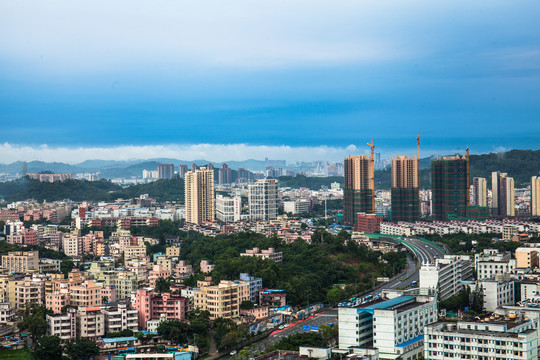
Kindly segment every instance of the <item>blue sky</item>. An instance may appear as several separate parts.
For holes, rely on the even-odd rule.
[[[415,134],[421,133],[423,155],[460,151],[468,144],[475,153],[514,148],[540,148],[540,3],[536,1],[339,1],[154,1],[22,1],[0,4],[0,108],[0,162],[37,159],[74,162],[91,158],[138,158],[164,154],[187,159],[204,157],[216,161],[279,156],[288,160],[339,159],[348,153],[367,152],[365,142],[373,138],[383,157],[398,153],[415,153]]]

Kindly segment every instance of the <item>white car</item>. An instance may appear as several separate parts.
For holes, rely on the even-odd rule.
[[[281,325],[277,328],[280,330],[284,329],[284,325]]]
[[[287,328],[291,325],[287,324],[282,325],[285,327],[283,328]]]

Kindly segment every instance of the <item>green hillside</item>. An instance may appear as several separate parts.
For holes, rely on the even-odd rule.
[[[148,194],[159,201],[184,201],[184,183],[183,179],[158,180],[150,183],[131,186],[126,188],[122,188],[107,180],[92,181],[80,180],[69,180],[62,182],[50,183],[24,178],[9,182],[0,183],[0,198],[4,198],[7,201],[15,201],[24,200],[32,198],[40,202],[44,200],[53,201],[68,199],[75,201],[110,201],[119,198],[131,198],[136,197],[142,194]]]

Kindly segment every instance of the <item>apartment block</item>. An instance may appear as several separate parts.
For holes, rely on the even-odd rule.
[[[138,313],[136,309],[130,308],[126,303],[120,303],[116,306],[108,306],[102,308],[102,312],[104,316],[105,322],[105,333],[118,332],[124,330],[131,330],[137,333],[138,329]]]
[[[276,179],[260,179],[255,182],[248,185],[248,196],[250,220],[261,220],[265,221],[272,220],[277,218],[278,184]]]
[[[87,338],[95,340],[104,336],[105,334],[105,316],[102,312],[100,307],[81,307],[77,310],[76,319],[76,334],[78,338]]]
[[[70,287],[70,304],[80,308],[87,307],[94,307],[98,306],[102,304],[101,289],[102,285],[90,280],[78,285]]]
[[[479,322],[465,322],[449,323],[439,322],[426,326],[424,333],[424,360],[439,360],[452,358],[459,359],[469,359],[488,360],[493,359],[538,360],[538,320],[506,319],[502,318]]]
[[[44,283],[41,279],[28,277],[21,282],[16,285],[15,293],[16,305],[17,309],[24,309],[27,303],[33,302],[41,305],[44,304],[45,296],[44,287]]]
[[[47,335],[51,336],[55,336],[59,337],[62,341],[66,342],[76,337],[76,333],[77,325],[76,316],[77,310],[72,308],[67,310],[67,313],[63,314],[46,315],[46,319],[48,327],[47,330]]]
[[[284,212],[288,213],[292,213],[293,215],[310,213],[311,207],[311,201],[306,199],[301,199],[297,200],[283,201],[284,207]]]
[[[10,272],[25,273],[39,270],[39,256],[38,251],[20,252],[10,252],[6,255],[2,255],[2,267],[6,269]]]
[[[419,274],[419,284],[420,288],[430,288],[438,291],[440,299],[444,300],[459,293],[464,288],[461,281],[471,279],[473,274],[473,267],[469,256],[463,255],[446,255],[441,259],[436,259],[435,264],[425,264],[421,266]]]
[[[217,285],[205,285],[194,291],[194,307],[209,311],[211,319],[215,319],[220,317],[227,318],[237,318],[240,314],[240,304],[245,300],[250,300],[250,285],[248,282],[238,281],[222,281]]]
[[[249,283],[250,293],[250,299],[254,304],[258,304],[259,302],[259,291],[262,287],[262,278],[256,278],[252,276],[251,275],[250,277],[248,273],[240,273],[240,280]]]
[[[269,248],[266,250],[261,250],[258,248],[254,248],[250,250],[247,250],[239,255],[244,256],[258,257],[262,259],[269,259],[274,261],[278,263],[282,261],[282,252],[276,252],[274,248]]]
[[[515,301],[515,295],[514,282],[504,278],[500,275],[491,279],[484,279],[478,282],[478,284],[483,293],[484,305],[485,310],[492,312],[501,306],[510,305],[514,305]]]
[[[384,299],[356,307],[340,307],[338,311],[339,349],[358,348],[378,348],[381,358],[417,359],[423,350],[423,330],[425,326],[437,321],[437,303],[435,297],[402,295],[396,297]]]
[[[180,247],[174,246],[170,246],[166,248],[166,256],[169,258],[176,258],[180,256]]]
[[[225,223],[232,222],[236,222],[240,220],[241,208],[241,196],[229,197],[221,195],[216,195],[216,219]]]
[[[540,248],[526,247],[520,247],[515,250],[516,263],[516,267],[521,268],[527,268],[534,269],[539,266],[539,258],[538,253],[539,255]]]
[[[166,319],[174,319],[185,320],[189,311],[190,306],[188,298],[178,294],[166,293],[157,294],[150,288],[143,289],[138,289],[135,296],[135,305],[138,315],[139,329],[147,329],[148,321],[161,318],[161,316],[165,315]]]

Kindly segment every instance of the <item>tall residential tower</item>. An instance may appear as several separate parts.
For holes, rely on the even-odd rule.
[[[273,179],[260,179],[255,182],[248,185],[248,196],[250,220],[272,220],[277,218],[278,187],[277,180]]]
[[[502,173],[499,171],[495,172],[492,172],[492,215],[498,217],[512,217],[515,215],[514,186],[514,182],[513,178],[507,176],[507,173]]]
[[[374,172],[374,159],[363,155],[354,155],[345,158],[344,163],[344,220],[346,224],[352,226],[357,225],[357,213],[363,213],[374,214],[374,184],[373,180]]]
[[[531,179],[531,216],[536,217],[540,216],[540,176],[533,176]]]
[[[391,217],[393,221],[404,221],[413,222],[418,220],[420,216],[419,187],[419,137],[417,138],[418,152],[418,156],[411,157],[399,155],[392,159],[392,178],[391,201],[392,208]]]
[[[463,217],[467,217],[467,205],[469,205],[469,151],[467,147],[467,155],[463,156],[460,155],[438,158],[432,161],[432,210],[433,218],[439,220],[448,220],[449,215]]]
[[[485,207],[488,206],[487,201],[487,181],[485,178],[475,177],[473,179],[473,195],[474,205]]]
[[[204,167],[202,167],[194,172],[190,171],[185,174],[185,193],[186,215],[186,223],[199,224],[208,221],[214,221],[215,217],[214,181],[214,174],[213,170],[208,170]]]

